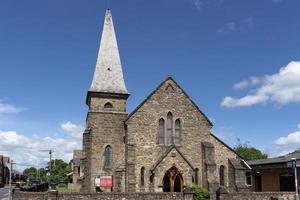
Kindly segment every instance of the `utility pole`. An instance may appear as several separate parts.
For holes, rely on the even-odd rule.
[[[50,160],[50,166],[49,164],[50,170],[50,174],[51,176],[52,163],[52,150],[50,148],[49,152]]]
[[[295,188],[296,200],[299,200],[298,189],[298,185],[297,170],[297,162],[296,158],[292,158],[292,167],[294,171],[295,183]]]
[[[36,166],[36,180],[38,180],[39,176],[38,162],[38,161],[37,159]]]
[[[51,177],[52,163],[52,151],[50,148],[49,153],[50,160],[49,169],[49,184],[48,182],[49,186],[48,185],[49,189],[53,189],[51,187],[51,182],[50,177],[51,179],[50,175]]]
[[[12,200],[12,193],[11,182],[12,176],[13,164],[17,164],[13,162],[15,161],[11,160],[10,162],[10,166],[9,181],[9,200]]]
[[[51,183],[50,185],[51,181],[50,178],[52,170],[52,155],[54,151],[51,149],[47,150],[41,150],[39,151],[45,152],[49,152],[49,162],[50,160],[49,165],[49,170],[46,175],[47,175],[48,187],[49,190],[51,190]]]

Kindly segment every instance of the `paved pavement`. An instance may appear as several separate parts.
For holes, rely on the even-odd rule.
[[[0,188],[0,200],[9,200],[8,196],[9,194],[9,190],[8,186],[3,187],[5,188]]]

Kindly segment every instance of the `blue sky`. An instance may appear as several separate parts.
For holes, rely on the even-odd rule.
[[[230,145],[234,147],[238,138],[252,146],[257,147],[273,156],[285,153],[300,146],[300,114],[300,63],[294,61],[300,61],[300,0],[251,0],[246,1],[234,0],[160,0],[150,1],[128,0],[124,1],[110,0],[109,5],[112,10],[126,85],[131,94],[128,103],[128,112],[132,111],[167,75],[172,75],[213,122],[214,126],[212,131]],[[36,162],[42,164],[46,160],[37,160],[38,149],[57,148],[57,157],[67,159],[71,156],[71,149],[80,147],[80,134],[85,124],[87,108],[85,101],[87,91],[91,83],[97,55],[105,10],[109,1],[91,0],[51,0],[45,1],[35,0],[1,1],[0,7],[0,134],[4,139],[0,146],[2,154],[10,155],[20,163]],[[19,156],[20,151],[24,152],[24,146],[33,153]],[[62,150],[61,146],[69,147]]]

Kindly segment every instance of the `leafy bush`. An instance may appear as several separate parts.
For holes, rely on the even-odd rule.
[[[58,186],[58,188],[63,188],[67,187],[67,184],[63,183],[59,183]]]
[[[194,184],[191,188],[191,189],[194,194],[193,199],[196,200],[209,200],[210,198],[209,192],[205,189],[200,187],[201,186],[195,185]]]

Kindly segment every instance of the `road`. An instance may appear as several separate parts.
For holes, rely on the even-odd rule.
[[[9,191],[8,186],[3,187],[5,188],[0,188],[0,200],[9,200],[8,195],[9,195]]]

